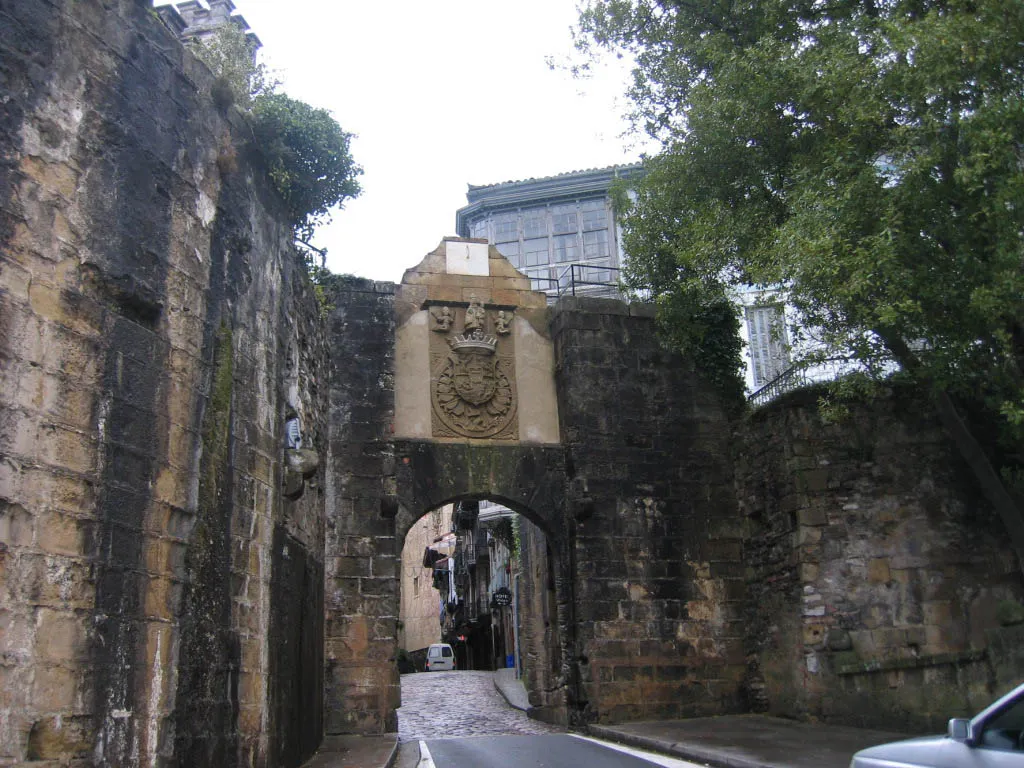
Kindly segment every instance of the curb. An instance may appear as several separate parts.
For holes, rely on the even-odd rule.
[[[316,752],[307,762],[303,764],[303,768],[393,768],[397,761],[400,744],[397,734],[381,734],[376,736],[344,735],[340,737],[329,737],[324,739]]]
[[[393,768],[396,762],[400,745],[399,739],[396,737],[391,753],[381,768]]]
[[[524,707],[514,702],[498,682],[497,676],[493,676],[492,680],[495,688],[510,706],[518,710],[529,714],[533,707],[528,705],[529,706]]]
[[[696,761],[715,768],[773,768],[770,764],[754,761],[737,756],[724,755],[719,752],[680,742],[670,742],[637,734],[624,733],[618,730],[591,724],[586,727],[587,734],[595,737],[691,761]]]

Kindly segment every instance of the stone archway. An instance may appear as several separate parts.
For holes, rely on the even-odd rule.
[[[331,324],[333,364],[329,449],[326,456],[325,655],[325,725],[328,733],[370,733],[395,730],[401,689],[395,660],[399,603],[399,544],[412,522],[428,510],[454,499],[494,499],[529,515],[548,535],[555,564],[561,672],[546,693],[552,719],[577,723],[740,711],[746,670],[740,612],[743,595],[742,527],[734,496],[728,443],[731,432],[719,396],[703,383],[693,364],[663,350],[656,339],[652,308],[611,300],[568,298],[549,308],[544,295],[530,291],[530,281],[483,241],[449,238],[405,275],[401,286],[343,277],[337,282]]]
[[[531,291],[530,281],[484,241],[449,238],[405,275],[400,286],[375,285],[372,294],[361,294],[362,308],[347,302],[345,320],[352,369],[335,378],[331,401],[337,406],[329,456],[328,509],[326,600],[326,720],[328,732],[393,730],[399,680],[395,663],[399,592],[397,568],[405,533],[422,514],[451,500],[490,498],[524,514],[544,532],[557,554],[557,605],[571,607],[573,578],[565,519],[567,479],[558,413],[550,319],[545,295]],[[570,638],[571,623],[562,609],[560,638]],[[572,648],[562,642],[563,668],[571,666]],[[553,705],[566,699],[558,692],[548,697]]]
[[[565,517],[567,479],[558,412],[553,343],[546,295],[532,291],[529,278],[517,271],[497,250],[481,240],[446,238],[439,247],[406,273],[396,293],[394,476],[396,532],[400,539],[420,514],[451,499],[491,499],[523,514],[544,531],[555,557],[561,670],[557,685],[541,697],[551,720],[566,721],[565,704],[580,697],[578,691],[565,693],[566,680],[574,680],[571,612],[574,578]]]

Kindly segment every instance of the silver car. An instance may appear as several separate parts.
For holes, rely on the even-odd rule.
[[[1020,685],[971,719],[950,719],[946,735],[920,738],[880,745],[855,753],[849,768],[1024,768],[1024,685]]]

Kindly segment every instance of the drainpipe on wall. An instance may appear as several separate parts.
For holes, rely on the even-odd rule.
[[[514,660],[515,668],[515,675],[516,679],[521,679],[522,675],[522,668],[519,629],[518,609],[519,587],[520,575],[517,571],[513,583],[513,599],[512,603],[513,613]]]

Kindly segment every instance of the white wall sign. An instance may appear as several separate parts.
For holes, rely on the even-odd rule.
[[[448,274],[489,276],[489,268],[488,245],[484,243],[476,243],[453,241],[447,241],[446,246],[446,268]]]

